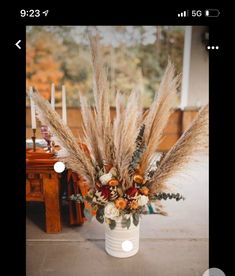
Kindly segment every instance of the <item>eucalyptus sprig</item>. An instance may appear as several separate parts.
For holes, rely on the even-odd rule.
[[[150,199],[153,200],[160,200],[175,199],[177,201],[181,200],[185,200],[185,196],[184,198],[181,194],[177,193],[168,193],[162,192],[160,193],[159,193],[152,195]]]

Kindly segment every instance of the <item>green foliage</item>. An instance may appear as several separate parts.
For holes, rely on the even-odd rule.
[[[81,194],[73,194],[70,196],[70,200],[79,202],[81,202],[79,203],[84,202],[84,200]]]
[[[96,219],[101,223],[105,222],[104,221],[104,207],[99,207],[96,212]]]
[[[109,219],[110,221],[109,226],[112,231],[116,226],[116,221],[111,219]]]
[[[128,230],[131,224],[131,221],[130,216],[127,220],[123,215],[121,223],[122,227],[123,228],[127,228]]]
[[[133,213],[132,215],[133,219],[133,223],[136,227],[138,225],[139,221],[139,214],[138,213]]]
[[[185,200],[185,199],[181,194],[177,193],[176,194],[174,193],[167,193],[161,192],[163,193],[158,193],[152,196],[151,199],[152,200],[160,200],[175,199],[177,201],[181,200]]]
[[[136,170],[137,166],[139,163],[143,153],[145,149],[144,136],[145,124],[143,124],[140,128],[138,135],[135,142],[136,146],[136,148],[132,156],[132,159],[128,168],[129,175],[132,176]]]
[[[91,221],[92,217],[92,214],[91,214],[89,209],[85,208],[84,207],[84,212],[83,210],[84,216],[88,219],[86,220]]]

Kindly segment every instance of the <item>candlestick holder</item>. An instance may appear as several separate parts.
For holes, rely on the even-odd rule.
[[[42,136],[47,143],[47,151],[50,152],[51,152],[51,134],[49,130],[48,126],[42,125],[41,128],[41,132]]]
[[[33,142],[33,150],[35,153],[36,149],[36,128],[31,130],[33,130],[33,136],[31,137]]]

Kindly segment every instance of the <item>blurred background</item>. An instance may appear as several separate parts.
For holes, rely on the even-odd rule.
[[[111,105],[114,106],[115,91],[119,90],[127,94],[135,87],[141,92],[143,107],[148,108],[152,101],[155,94],[158,90],[159,84],[167,64],[168,58],[175,64],[176,72],[182,74],[182,83],[178,93],[178,99],[175,105],[175,111],[170,121],[160,150],[166,150],[176,141],[182,131],[194,117],[200,107],[208,102],[208,54],[206,47],[208,40],[208,27],[200,26],[97,26],[96,31],[100,36],[104,59],[111,92]],[[51,84],[55,83],[55,108],[61,115],[61,95],[62,85],[66,86],[66,100],[67,104],[68,124],[76,136],[81,132],[81,121],[79,107],[78,91],[86,94],[93,105],[92,90],[92,73],[91,60],[87,34],[89,26],[26,26],[26,85],[28,90],[31,85],[37,88],[42,95],[50,101],[51,89]],[[30,138],[32,134],[31,125],[29,99],[26,98],[26,137]],[[182,110],[189,114],[183,123]],[[40,130],[36,134],[40,139]],[[115,115],[115,108],[110,111]]]

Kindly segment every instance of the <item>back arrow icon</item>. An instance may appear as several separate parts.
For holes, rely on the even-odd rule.
[[[21,48],[21,46],[20,48],[19,43],[22,41],[20,40],[16,43],[15,44],[20,50]]]

